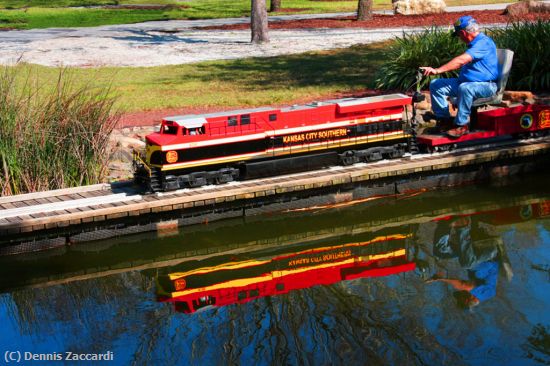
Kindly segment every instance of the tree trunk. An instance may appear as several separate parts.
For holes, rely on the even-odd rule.
[[[271,12],[276,12],[280,10],[281,8],[281,0],[271,0],[270,11]]]
[[[251,31],[252,35],[251,42],[254,43],[262,43],[269,42],[268,29],[267,11],[266,6],[266,0],[252,0],[251,8]]]
[[[366,20],[370,20],[372,18],[372,14],[373,0],[359,0],[358,3],[357,16],[357,20],[362,21]]]

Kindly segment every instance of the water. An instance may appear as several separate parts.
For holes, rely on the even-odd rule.
[[[366,200],[354,199],[362,189],[330,195],[312,209],[289,208],[277,214],[268,214],[184,228],[176,235],[161,237],[152,234],[72,246],[56,251],[0,259],[0,318],[3,324],[0,336],[1,358],[18,356],[39,359],[65,358],[67,350],[85,356],[113,352],[111,364],[192,365],[245,364],[338,365],[546,365],[550,363],[550,225],[550,193],[548,176],[533,176],[509,185],[487,185],[434,192],[418,191]]]

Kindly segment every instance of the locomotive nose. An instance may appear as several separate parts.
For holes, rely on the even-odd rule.
[[[161,146],[160,145],[148,140],[146,142],[146,162],[149,164],[155,163],[152,161],[152,157],[154,153],[161,150]]]

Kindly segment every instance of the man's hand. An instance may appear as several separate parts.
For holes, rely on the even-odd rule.
[[[425,76],[432,75],[436,75],[440,73],[438,69],[437,68],[427,67],[418,67],[423,71],[423,75]]]
[[[427,67],[419,67],[423,72],[424,76],[441,74],[447,72],[459,69],[459,68],[468,63],[473,61],[472,57],[468,53],[464,53],[456,57],[447,63],[437,68]]]

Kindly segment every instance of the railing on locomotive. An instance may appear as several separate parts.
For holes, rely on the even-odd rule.
[[[146,162],[145,160],[146,160],[143,154],[143,152],[140,152],[134,149],[132,149],[132,163],[135,171],[139,168],[137,167],[142,167],[146,170],[149,175],[150,177],[152,173],[152,172],[149,166]]]

